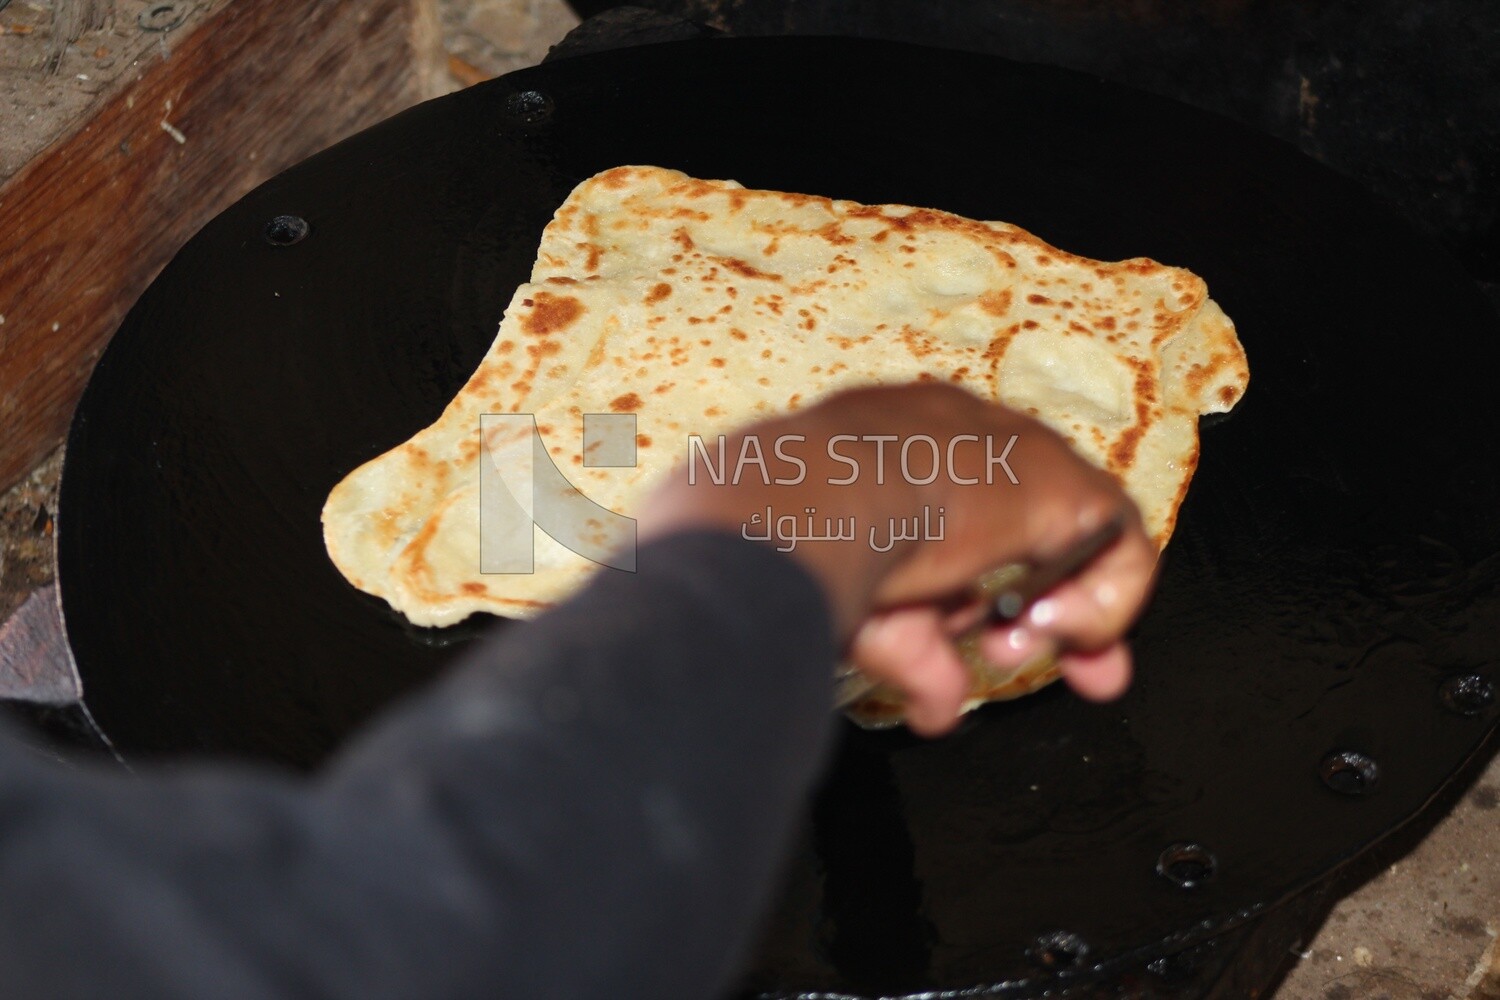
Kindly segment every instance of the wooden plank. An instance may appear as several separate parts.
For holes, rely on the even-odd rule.
[[[220,0],[197,6],[193,19],[133,57],[129,72],[82,114],[71,132],[58,139],[0,184],[0,444],[0,489],[16,481],[59,442],[93,363],[130,306],[169,258],[206,220],[265,179],[335,141],[433,94],[444,64],[432,0],[328,0],[315,4],[289,4],[268,0]],[[146,5],[122,2],[118,19]],[[88,48],[87,34],[75,48]]]

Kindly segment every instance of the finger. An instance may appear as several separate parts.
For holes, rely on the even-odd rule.
[[[1072,652],[1061,655],[1058,660],[1058,667],[1064,679],[1075,692],[1085,699],[1096,701],[1111,701],[1121,696],[1128,689],[1133,672],[1132,659],[1127,646],[1121,641],[1096,652]]]
[[[890,683],[905,697],[908,726],[920,735],[938,735],[953,728],[970,685],[967,672],[944,632],[940,613],[930,606],[912,606],[882,612],[868,620],[857,633],[850,652],[856,666],[874,678]]]
[[[1041,635],[1053,637],[1064,649],[1097,650],[1106,647],[1121,638],[1140,612],[1149,592],[1156,561],[1156,551],[1135,518],[1118,540],[1076,577],[1060,585],[1037,601],[1028,609],[1021,623]]]
[[[990,665],[1003,670],[1018,669],[1042,654],[1053,651],[1057,645],[1054,640],[1025,625],[1012,625],[986,629],[980,638],[979,652]]]
[[[1042,501],[1030,504],[1025,512],[1030,559],[1045,561],[1061,557],[1084,536],[1097,530],[1114,518],[1123,516],[1127,523],[1139,520],[1137,510],[1117,482],[1102,470],[1084,466],[1074,453],[1067,451],[1053,460],[1061,475],[1051,485],[1051,489]]]

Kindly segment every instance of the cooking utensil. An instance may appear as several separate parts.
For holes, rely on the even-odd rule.
[[[1035,563],[1017,562],[1004,565],[982,575],[973,585],[971,599],[987,606],[982,619],[955,636],[954,643],[960,657],[972,673],[987,674],[993,670],[979,649],[979,639],[987,627],[1014,621],[1035,601],[1078,573],[1114,542],[1123,530],[1123,516],[1117,514],[1051,559]],[[845,709],[872,691],[880,683],[852,667],[837,674],[835,680],[835,709]],[[1049,658],[1056,654],[1049,652],[1042,655]]]

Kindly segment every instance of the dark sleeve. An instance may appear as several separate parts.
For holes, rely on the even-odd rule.
[[[509,627],[428,693],[388,714],[310,781],[266,770],[207,767],[126,777],[50,766],[6,740],[0,750],[0,992],[7,996],[276,997],[705,998],[732,974],[772,882],[784,843],[826,755],[834,646],[827,604],[814,582],[792,560],[729,535],[699,531],[643,546],[635,575],[606,570],[584,593],[533,623]]]

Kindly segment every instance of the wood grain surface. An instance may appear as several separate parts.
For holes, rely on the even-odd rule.
[[[214,214],[275,173],[336,141],[432,94],[442,65],[435,7],[427,0],[336,0],[308,5],[259,0],[224,0],[198,5],[167,46],[148,47],[125,73],[80,112],[72,127],[0,184],[0,428],[0,488],[15,482],[57,445],[94,362],[132,303],[181,244]]]

